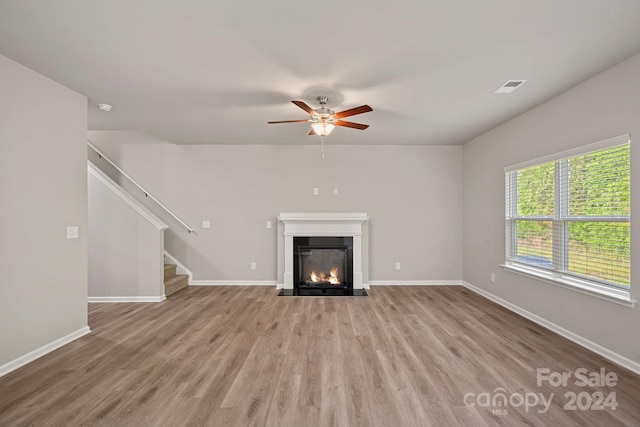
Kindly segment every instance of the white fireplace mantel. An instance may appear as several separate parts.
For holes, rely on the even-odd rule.
[[[283,225],[284,247],[278,253],[283,256],[284,263],[283,284],[284,289],[293,289],[293,237],[329,236],[353,238],[353,289],[364,289],[363,280],[363,248],[362,243],[363,229],[368,217],[366,213],[280,213],[278,219]]]

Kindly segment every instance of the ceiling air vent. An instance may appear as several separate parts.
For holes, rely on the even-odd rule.
[[[511,93],[524,84],[527,80],[509,80],[501,86],[496,90],[495,89],[494,93],[499,94],[506,94]]]

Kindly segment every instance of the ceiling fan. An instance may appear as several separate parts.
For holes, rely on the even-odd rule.
[[[304,102],[293,100],[291,102],[312,116],[308,119],[277,121],[271,121],[267,123],[269,124],[307,122],[311,123],[312,128],[309,135],[318,135],[322,137],[329,135],[335,126],[340,126],[363,130],[369,127],[369,125],[342,120],[342,118],[373,111],[370,106],[364,105],[339,112],[335,112],[331,109],[325,107],[328,100],[328,96],[319,96],[316,98],[321,108],[314,109]]]

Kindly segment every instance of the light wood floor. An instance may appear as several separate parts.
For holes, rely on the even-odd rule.
[[[571,342],[496,305],[462,287],[393,287],[375,287],[367,297],[278,297],[275,289],[263,287],[189,287],[162,303],[90,304],[89,319],[92,333],[0,379],[0,426],[245,426],[491,426],[495,425],[572,426],[640,426],[640,378]],[[573,372],[578,368],[612,371],[619,377],[616,387],[576,387],[571,379],[566,387],[537,386],[536,368],[548,368],[553,372]],[[564,410],[566,392],[591,394],[616,392],[616,410]],[[555,393],[549,410],[541,414],[542,404],[527,411],[517,398],[505,407],[488,407],[478,395],[494,396],[501,386],[506,396]],[[492,408],[507,411],[492,414]]]

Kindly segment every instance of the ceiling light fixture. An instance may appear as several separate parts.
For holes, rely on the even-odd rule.
[[[112,105],[104,103],[100,103],[99,105],[98,103],[98,108],[102,111],[106,112],[110,112],[112,109],[113,108]]]
[[[320,105],[320,109],[314,109],[315,113],[312,117],[312,122],[311,124],[312,132],[321,137],[321,149],[320,151],[323,158],[325,157],[324,152],[324,138],[330,134],[335,127],[335,123],[338,121],[335,116],[335,112],[331,109],[326,108],[326,104],[328,101],[328,97],[324,96],[318,96],[317,99]]]
[[[321,153],[324,158],[324,138],[329,135],[336,126],[341,126],[363,130],[369,127],[368,125],[342,120],[342,118],[373,111],[370,106],[364,105],[335,113],[333,109],[325,108],[329,97],[323,95],[315,97],[321,107],[317,109],[313,109],[303,101],[290,101],[305,111],[310,115],[310,119],[275,121],[270,121],[268,124],[306,122],[311,123],[311,131],[308,135],[318,135],[321,139]]]
[[[325,119],[321,119],[316,123],[312,123],[311,126],[314,132],[321,137],[329,135],[331,132],[335,127],[335,125],[329,122]]]

